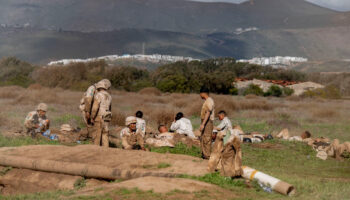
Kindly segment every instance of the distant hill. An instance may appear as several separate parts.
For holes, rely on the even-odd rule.
[[[0,0],[0,58],[6,56],[15,56],[27,61],[43,64],[53,60],[57,60],[65,58],[82,58],[95,57],[113,54],[136,54],[142,52],[142,43],[146,48],[146,54],[163,54],[183,56],[189,56],[194,58],[233,57],[238,59],[262,56],[291,56],[306,57],[312,60],[350,59],[350,23],[350,12],[338,12],[318,6],[302,0],[254,0],[240,4],[194,2],[183,0],[47,0],[28,1],[24,0]]]
[[[350,61],[334,60],[330,60],[332,61],[315,62],[311,62],[303,63],[297,65],[293,67],[293,69],[304,72],[333,72],[335,73],[348,72],[349,74],[350,70]]]
[[[255,26],[261,29],[320,27],[343,25],[344,21],[336,21],[338,12],[323,8],[302,0],[256,0],[239,4],[194,2],[183,0],[72,0],[37,0],[33,1],[23,0],[0,0],[0,23],[9,24],[24,24],[28,23],[33,26],[40,28],[60,28],[64,30],[81,31],[104,31],[129,28],[195,33],[226,32],[231,32],[240,27],[248,27]]]
[[[45,64],[53,60],[57,60],[67,58],[84,58],[95,57],[113,54],[123,55],[124,54],[137,54],[142,53],[143,44],[145,44],[145,54],[161,54],[181,56],[188,56],[201,59],[205,58],[220,57],[249,58],[260,56],[289,56],[306,57],[312,60],[321,60],[346,59],[350,57],[350,35],[348,34],[350,27],[332,28],[295,29],[285,30],[263,30],[248,32],[240,35],[225,33],[218,33],[206,35],[199,35],[175,32],[138,29],[126,29],[107,32],[96,32],[86,33],[67,31],[53,31],[33,29],[0,29],[0,57],[11,56],[16,56],[21,59],[35,63],[41,64]]]

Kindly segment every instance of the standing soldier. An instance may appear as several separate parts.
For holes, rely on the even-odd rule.
[[[211,152],[211,143],[213,131],[214,111],[214,103],[213,99],[209,96],[209,89],[203,86],[200,90],[200,97],[205,101],[202,107],[201,112],[201,123],[200,127],[201,135],[200,143],[201,143],[202,158],[207,159],[209,159]]]
[[[87,127],[88,133],[89,133],[89,137],[92,137],[92,127],[91,120],[90,115],[91,117],[91,111],[94,100],[94,97],[97,92],[97,90],[96,85],[100,83],[101,82],[109,82],[109,86],[108,89],[110,87],[110,83],[109,80],[105,79],[104,79],[90,86],[84,94],[82,99],[81,99],[79,108],[82,112],[83,119]]]
[[[97,92],[94,97],[92,106],[90,119],[93,126],[92,129],[92,135],[93,143],[100,146],[109,147],[109,138],[108,140],[109,129],[108,125],[111,120],[112,116],[111,109],[112,96],[106,91],[110,88],[111,84],[109,80],[105,79],[96,84],[96,86]]]
[[[37,133],[43,133],[48,130],[49,130],[50,122],[48,118],[46,117],[46,113],[48,108],[46,104],[44,103],[40,103],[37,107],[36,111],[29,112],[25,120],[24,124],[27,130],[27,134],[30,134],[33,138],[35,137]]]

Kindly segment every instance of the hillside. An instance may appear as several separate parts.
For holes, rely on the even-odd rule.
[[[102,31],[127,28],[146,29],[151,29],[167,31],[199,33],[220,32],[231,32],[240,27],[248,27],[255,26],[261,29],[272,28],[296,28],[315,27],[336,26],[343,23],[332,20],[340,13],[323,8],[302,0],[263,0],[247,2],[240,4],[214,3],[205,3],[180,0],[101,0],[97,1],[93,0],[54,0],[50,1],[42,0],[31,1],[23,0],[0,0],[0,23],[7,24],[24,24],[28,23],[32,26],[40,28],[48,28],[78,31]]]

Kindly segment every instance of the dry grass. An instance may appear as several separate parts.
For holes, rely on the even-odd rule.
[[[336,129],[340,131],[348,130],[344,124],[349,124],[350,117],[348,100],[340,101],[333,100],[319,101],[315,99],[285,98],[246,97],[222,95],[212,95],[216,105],[215,111],[225,110],[233,121],[234,124],[242,124],[250,131],[278,131],[282,128],[288,128],[297,132],[308,129],[317,134],[326,135],[330,133],[334,124],[340,124],[341,128]],[[81,126],[81,116],[78,106],[83,92],[76,92],[65,90],[58,88],[51,89],[43,87],[39,85],[34,85],[29,88],[25,89],[18,87],[0,87],[0,105],[2,121],[1,127],[6,129],[10,126],[21,126],[26,115],[30,111],[34,110],[37,104],[41,102],[46,102],[49,106],[48,116],[53,120],[52,126],[56,127],[60,126],[62,122],[69,122],[73,126]],[[198,94],[172,94],[148,95],[137,93],[131,93],[113,90],[111,92],[113,99],[113,118],[110,126],[124,126],[126,116],[134,115],[137,110],[143,111],[145,119],[149,127],[156,130],[160,123],[168,125],[173,121],[174,117],[177,112],[183,112],[186,117],[191,118],[195,129],[198,125],[198,119],[203,101]],[[320,128],[320,124],[328,127]]]
[[[149,95],[160,96],[162,94],[160,90],[156,88],[152,87],[149,87],[141,89],[138,93],[142,95]]]

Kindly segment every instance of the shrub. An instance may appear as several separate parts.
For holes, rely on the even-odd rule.
[[[280,97],[283,93],[282,89],[278,86],[277,85],[274,85],[270,86],[270,87],[266,93],[264,93],[264,96],[271,96]]]
[[[314,90],[310,90],[305,92],[300,96],[304,97],[313,98],[317,97],[329,99],[339,99],[342,97],[339,89],[332,85],[330,85],[323,88],[316,89]]]
[[[263,96],[264,94],[263,90],[257,85],[251,84],[248,88],[244,90],[243,95],[245,96],[249,94],[252,94],[258,96]]]
[[[286,96],[291,96],[294,92],[294,90],[288,87],[284,87],[283,90],[283,94]]]

